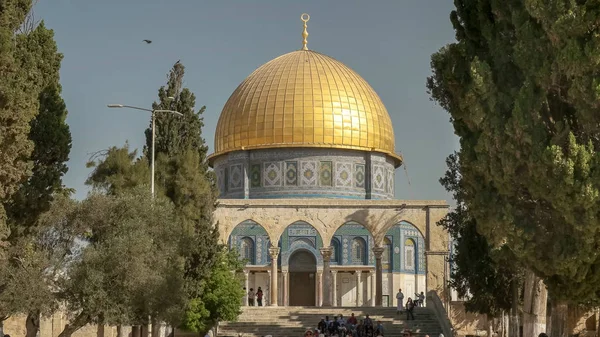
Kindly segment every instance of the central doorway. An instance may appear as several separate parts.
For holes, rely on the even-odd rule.
[[[316,270],[316,258],[312,253],[304,250],[299,250],[292,254],[289,259],[289,272],[290,276],[289,289],[289,306],[315,306]]]

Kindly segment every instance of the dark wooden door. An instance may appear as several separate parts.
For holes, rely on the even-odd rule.
[[[289,292],[290,296],[289,306],[315,306],[315,274],[308,272],[290,272],[290,282],[289,284],[290,288]]]
[[[316,272],[316,259],[312,252],[301,250],[293,253],[290,258],[289,269],[289,274],[290,278],[289,285],[289,306],[315,306],[315,288],[316,282],[315,278]]]

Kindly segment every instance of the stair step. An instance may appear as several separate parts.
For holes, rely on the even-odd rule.
[[[301,337],[307,328],[315,329],[320,319],[326,316],[332,317],[341,314],[347,319],[353,312],[359,320],[368,314],[374,321],[381,320],[386,332],[386,337],[402,337],[403,329],[410,329],[415,336],[424,336],[428,334],[432,336],[438,336],[442,331],[434,313],[429,308],[415,308],[415,320],[406,321],[406,314],[398,315],[395,308],[344,307],[340,308],[288,307],[244,307],[242,313],[235,322],[222,322],[219,326],[218,337],[262,337],[268,335],[276,337]]]

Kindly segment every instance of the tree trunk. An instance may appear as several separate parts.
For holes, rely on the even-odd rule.
[[[600,334],[600,308],[598,308],[596,313],[596,317],[597,321],[596,320],[597,326],[597,330],[596,328],[597,334]],[[0,323],[0,329],[1,327],[1,321]]]
[[[3,328],[4,318],[1,318],[0,321],[0,336],[4,336],[4,332]]]
[[[541,333],[546,331],[546,324],[547,290],[541,279],[536,276],[533,272],[527,271],[525,276],[524,293],[523,318],[523,336],[537,336]]]
[[[123,326],[119,324],[118,326],[117,324],[117,333],[116,337],[123,337]]]
[[[567,327],[568,315],[568,305],[566,302],[556,301],[552,301],[551,323],[551,327],[549,335],[553,337],[567,337],[568,335]]]
[[[493,333],[494,318],[492,316],[488,315],[487,318],[487,336],[491,337]]]
[[[90,318],[88,314],[84,312],[82,312],[69,324],[66,325],[64,329],[58,336],[59,337],[71,337],[73,333],[74,333],[82,327],[89,323],[90,322]]]
[[[510,284],[511,289],[512,293],[512,305],[510,314],[509,333],[509,337],[520,337],[519,330],[519,312],[518,308],[519,302],[519,291],[516,280],[512,280]]]
[[[36,311],[29,312],[26,319],[26,337],[37,337],[39,332],[40,326],[40,312],[36,310]]]
[[[104,337],[105,333],[105,327],[103,323],[104,322],[99,322],[97,326],[97,337]]]
[[[149,323],[145,322],[145,323],[141,325],[140,331],[141,337],[150,337],[149,332]]]
[[[160,331],[161,325],[154,316],[151,319],[151,336],[154,337],[160,337]]]
[[[598,308],[596,313],[596,317],[597,321],[596,320],[597,326],[597,330],[596,328],[597,334],[599,337],[600,335],[600,308]],[[0,329],[1,327],[1,321],[0,323]]]
[[[134,325],[136,326],[132,326],[131,335],[131,337],[141,337],[140,331],[141,329],[139,325]]]

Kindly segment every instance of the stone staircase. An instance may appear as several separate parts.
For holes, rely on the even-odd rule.
[[[415,320],[406,321],[406,314],[397,315],[395,308],[384,308],[362,307],[353,308],[347,307],[327,308],[305,307],[244,307],[243,312],[236,322],[221,322],[218,329],[218,336],[225,337],[260,337],[268,335],[275,337],[303,337],[307,328],[315,329],[317,324],[322,317],[342,314],[347,319],[353,312],[359,321],[368,313],[375,323],[378,319],[383,323],[385,331],[385,337],[402,337],[402,332],[406,329],[410,329],[414,336],[426,336],[437,337],[443,331],[435,316],[434,312],[427,308],[415,308]]]

